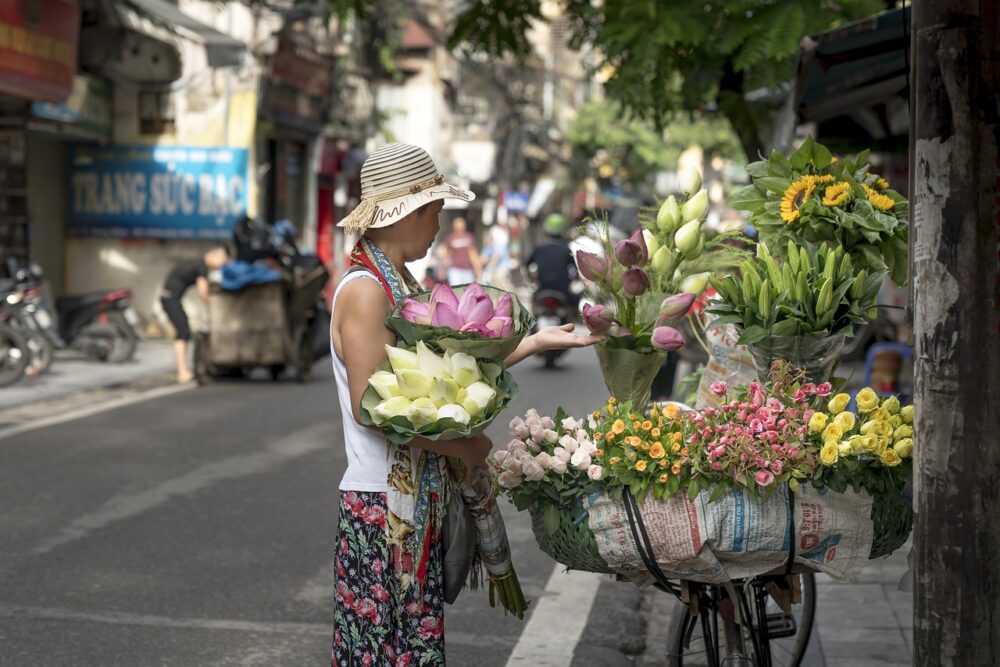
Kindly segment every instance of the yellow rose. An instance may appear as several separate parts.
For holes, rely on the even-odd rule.
[[[820,452],[820,459],[822,463],[827,466],[832,466],[838,461],[839,455],[839,447],[837,442],[830,442],[823,446]]]
[[[868,416],[869,420],[884,421],[888,422],[892,416],[887,409],[883,406],[878,408]]]
[[[894,444],[893,448],[898,455],[902,458],[907,458],[911,456],[913,446],[912,439],[907,438],[898,441]]]
[[[900,409],[900,404],[897,396],[894,395],[883,401],[882,406],[891,414],[897,414]]]
[[[873,435],[881,437],[890,437],[894,431],[888,421],[876,420],[874,421],[869,421],[862,425],[860,431],[862,435]]]
[[[878,443],[876,437],[871,435],[855,435],[850,437],[849,441],[855,454],[871,453],[877,450]]]
[[[906,425],[900,425],[893,433],[893,438],[897,440],[908,438],[912,438],[913,434],[912,426]]]
[[[647,460],[641,459],[636,462],[634,467],[637,471],[642,472],[646,470],[647,466]]]
[[[812,416],[809,422],[809,427],[813,432],[820,433],[826,426],[828,418],[826,414],[821,412],[815,412]]]
[[[900,415],[896,414],[897,415],[892,415],[889,421],[890,424],[894,429],[899,427],[903,423],[902,419]]]
[[[843,434],[843,430],[834,422],[828,424],[824,429],[822,433],[822,440],[824,444],[833,441],[839,442]]]
[[[845,393],[838,393],[829,400],[828,407],[829,413],[836,414],[843,412],[846,408],[850,401],[850,395]]]
[[[909,406],[902,407],[900,413],[902,420],[905,424],[912,424],[913,418],[913,405],[907,405]]]
[[[891,442],[890,438],[886,437],[877,437],[877,446],[876,450],[879,454],[883,453],[886,449],[890,448]]]
[[[651,458],[655,459],[659,459],[665,457],[665,450],[663,446],[660,442],[655,442],[649,451]]]
[[[839,442],[838,448],[840,456],[849,456],[854,453],[853,448],[850,442],[846,441]]]
[[[859,413],[866,414],[878,408],[879,404],[878,396],[874,390],[866,387],[858,392],[856,396],[856,401]]]
[[[854,413],[845,411],[835,416],[833,423],[838,426],[842,433],[848,433],[856,426],[856,418]]]
[[[894,467],[900,464],[902,460],[897,452],[893,449],[887,449],[879,456],[883,464],[889,467]]]

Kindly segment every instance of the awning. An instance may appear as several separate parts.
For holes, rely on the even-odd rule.
[[[881,13],[845,26],[803,40],[795,89],[797,111],[802,120],[817,122],[854,113],[860,108],[897,100],[905,101],[908,95],[909,33],[910,7]]]
[[[239,65],[247,48],[244,43],[212,28],[182,12],[178,6],[164,0],[128,0],[115,6],[120,9],[119,16],[126,25],[134,21],[134,17],[128,15],[131,9],[147,17],[163,28],[204,45],[209,67],[226,67]]]

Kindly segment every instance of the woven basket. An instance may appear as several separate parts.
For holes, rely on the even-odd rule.
[[[910,496],[903,491],[874,496],[871,516],[874,526],[874,531],[872,547],[869,558],[873,559],[887,556],[903,545],[911,533],[913,522],[912,502]]]
[[[596,542],[589,528],[587,511],[580,505],[569,507],[562,507],[546,503],[535,503],[530,509],[533,531],[540,549],[555,560],[572,570],[585,571],[603,574],[612,574],[611,570],[599,553]]]

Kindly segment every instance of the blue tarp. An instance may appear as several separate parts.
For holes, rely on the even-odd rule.
[[[258,285],[281,281],[283,278],[282,274],[264,265],[236,261],[226,264],[221,270],[221,279],[219,283],[225,291],[237,291],[251,285]]]

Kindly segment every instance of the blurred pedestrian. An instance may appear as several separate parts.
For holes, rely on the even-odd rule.
[[[571,291],[571,283],[577,278],[577,271],[572,252],[563,236],[568,226],[566,218],[560,214],[554,213],[548,216],[543,223],[543,229],[546,235],[545,241],[534,249],[526,264],[531,275],[536,280],[538,290],[552,290],[563,294],[574,313],[580,298]]]
[[[188,318],[182,304],[182,298],[189,288],[194,285],[199,296],[207,302],[209,294],[208,275],[213,271],[220,269],[229,262],[230,254],[228,247],[221,246],[210,249],[201,256],[178,262],[169,273],[161,290],[160,298],[163,309],[175,330],[175,338],[173,349],[178,384],[190,383],[194,378],[188,362],[188,346],[191,336],[191,331]]]
[[[483,249],[482,256],[483,262],[482,281],[487,284],[506,289],[510,289],[509,272],[510,258],[509,245],[509,235],[504,225],[496,225],[491,227],[488,233],[489,242]]]
[[[448,258],[448,282],[452,285],[467,284],[480,279],[482,268],[482,260],[479,254],[475,237],[467,229],[466,219],[457,216],[452,222],[452,231],[445,239],[445,246]]]

